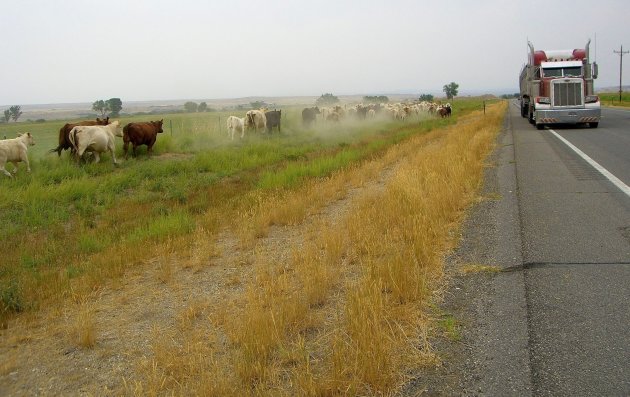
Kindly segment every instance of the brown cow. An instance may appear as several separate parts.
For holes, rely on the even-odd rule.
[[[133,156],[136,157],[136,147],[142,145],[147,145],[148,149],[147,151],[150,156],[152,153],[152,148],[157,138],[157,134],[163,132],[162,126],[163,120],[158,121],[140,122],[128,123],[123,129],[123,150],[126,159],[129,143],[133,144]]]
[[[102,120],[98,118],[94,121],[83,121],[76,123],[68,123],[63,126],[59,131],[59,143],[58,147],[50,150],[49,154],[56,151],[60,157],[62,150],[71,149],[71,153],[74,154],[75,152],[75,148],[71,143],[69,137],[70,132],[74,127],[79,126],[109,125],[109,117]]]

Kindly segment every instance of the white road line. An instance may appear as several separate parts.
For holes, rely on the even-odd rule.
[[[551,129],[548,129],[551,133],[555,135],[558,139],[564,143],[587,162],[604,176],[624,193],[630,197],[630,187],[628,186],[615,176],[579,149],[557,133],[557,132]]]

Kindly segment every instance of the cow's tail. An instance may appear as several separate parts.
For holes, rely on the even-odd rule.
[[[49,150],[48,153],[50,153],[57,152],[59,157],[61,154],[62,148],[60,145],[55,148]]]
[[[76,152],[78,149],[78,143],[79,145],[77,133],[77,129],[75,126],[70,132],[68,138],[74,149]]]

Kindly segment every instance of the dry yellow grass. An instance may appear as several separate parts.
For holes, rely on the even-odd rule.
[[[288,394],[389,393],[404,380],[405,368],[435,362],[427,342],[426,321],[423,317],[423,304],[437,286],[442,275],[442,257],[456,242],[453,237],[467,206],[474,202],[481,182],[485,158],[492,149],[504,109],[497,107],[485,117],[472,115],[454,127],[419,137],[393,148],[381,159],[369,164],[374,175],[396,164],[388,183],[358,201],[339,225],[320,224],[310,233],[317,236],[293,251],[292,262],[285,266],[259,258],[265,269],[250,283],[246,307],[234,325],[238,355],[236,361],[240,380],[255,386],[256,390],[282,390]],[[261,199],[260,208],[284,208],[285,217],[278,211],[263,214],[251,213],[253,223],[267,228],[275,224],[295,224],[341,189],[338,180],[331,178],[315,188],[309,187],[281,198],[283,205],[274,205],[279,197]],[[291,362],[293,382],[300,390],[289,389],[281,376],[285,355],[308,358]],[[358,181],[363,169],[356,169],[339,179]],[[309,313],[324,312],[326,321],[313,320]],[[320,333],[303,333],[305,320]]]
[[[480,264],[469,263],[463,265],[459,268],[460,272],[465,274],[484,273],[497,273],[501,272],[501,268],[497,266]]]
[[[96,345],[97,329],[95,319],[94,308],[89,303],[85,303],[80,306],[79,312],[74,325],[73,336],[77,345],[83,348],[92,348]]]

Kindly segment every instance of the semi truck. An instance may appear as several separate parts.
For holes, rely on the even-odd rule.
[[[596,62],[590,63],[589,51],[590,39],[583,49],[545,51],[535,50],[532,44],[528,41],[529,50],[527,63],[523,67],[520,73],[520,108],[522,117],[526,118],[539,129],[543,129],[546,125],[565,124],[587,125],[591,128],[597,128],[601,117],[601,106],[599,98],[594,91],[594,81],[597,77],[597,66]]]

